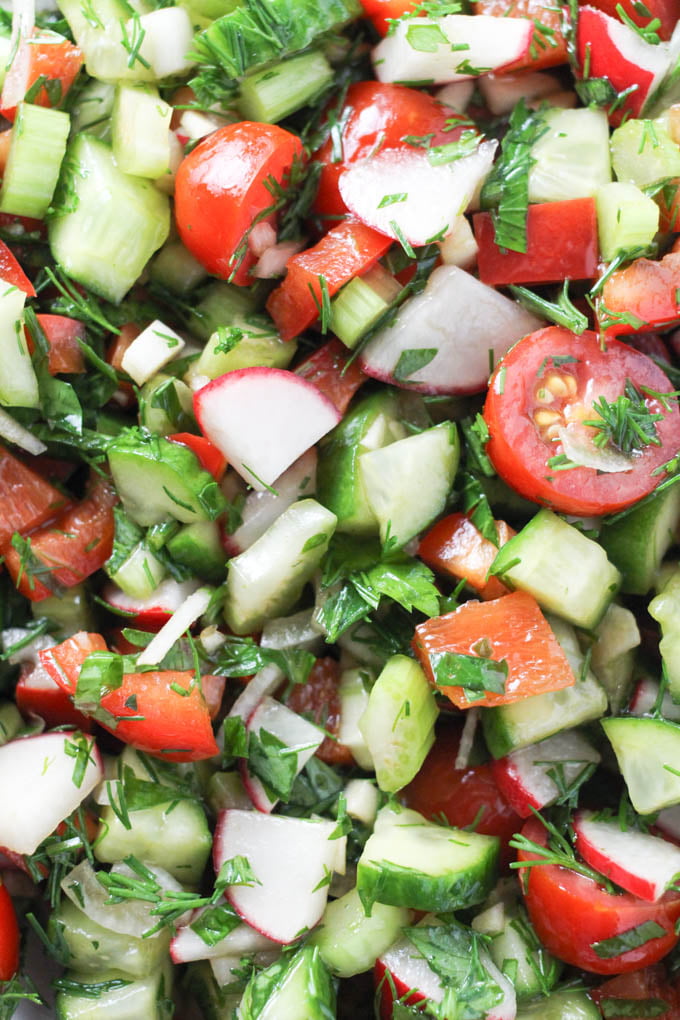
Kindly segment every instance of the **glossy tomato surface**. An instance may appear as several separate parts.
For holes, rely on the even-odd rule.
[[[612,975],[639,969],[662,959],[679,941],[674,927],[680,916],[680,894],[670,892],[654,904],[627,893],[611,893],[592,879],[559,865],[541,864],[530,868],[524,879],[526,905],[532,922],[541,941],[548,950],[567,963],[595,973]],[[600,954],[592,946],[621,935],[648,922],[653,922],[665,933],[649,939],[638,947],[612,956],[609,949],[600,946]],[[538,819],[532,818],[524,826],[521,833],[536,844],[547,846],[547,831]],[[519,850],[518,861],[537,859],[537,855]]]
[[[415,809],[428,818],[446,818],[449,824],[459,828],[474,825],[476,831],[483,834],[498,836],[501,843],[501,865],[507,865],[514,857],[514,852],[508,849],[507,842],[522,826],[522,820],[512,809],[496,785],[490,763],[471,765],[461,769],[454,768],[461,734],[458,724],[441,722],[439,726],[435,742],[417,775],[400,795],[408,807]]]
[[[175,184],[175,218],[182,242],[210,273],[243,285],[250,282],[248,274],[257,259],[248,247],[248,233],[257,221],[275,223],[275,212],[268,212],[276,201],[276,185],[285,185],[296,161],[300,163],[303,157],[303,145],[296,136],[275,125],[244,121],[221,128],[211,134],[187,155],[179,166]]]
[[[666,375],[648,357],[618,341],[609,341],[603,351],[596,333],[586,332],[578,336],[562,327],[549,327],[525,337],[508,352],[492,376],[483,413],[491,436],[485,450],[502,478],[528,500],[565,512],[580,515],[596,515],[617,511],[644,497],[658,485],[662,468],[680,449],[680,414],[675,401],[661,401],[651,393],[670,393],[673,389]],[[558,430],[567,426],[575,441],[591,452],[592,440],[598,431],[580,423],[599,418],[592,405],[602,397],[613,405],[622,397],[628,380],[639,390],[650,413],[662,415],[655,423],[655,440],[622,460],[624,470],[603,473],[600,467],[566,466],[561,459],[564,449]]]
[[[19,967],[19,928],[13,903],[5,885],[0,884],[0,981],[8,981],[13,977]]]

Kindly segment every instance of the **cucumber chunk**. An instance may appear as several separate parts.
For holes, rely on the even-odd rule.
[[[73,279],[114,303],[119,302],[136,281],[152,255],[167,239],[170,225],[169,201],[150,181],[124,174],[117,165],[111,148],[95,138],[84,134],[77,137],[68,145],[54,202],[55,208],[48,222],[49,241],[53,257]]]
[[[57,183],[70,129],[70,119],[68,113],[22,102],[18,106],[0,192],[0,212],[26,216],[42,219],[48,211]]]
[[[676,568],[660,592],[648,605],[649,614],[661,625],[662,636],[659,646],[668,679],[668,689],[675,703],[680,701],[680,568]]]
[[[623,517],[611,524],[605,523],[598,538],[611,563],[615,565],[622,574],[622,590],[630,594],[645,595],[653,586],[656,572],[673,541],[676,529],[680,520],[680,487],[675,485],[663,490],[626,513]]]
[[[631,717],[604,718],[601,723],[613,748],[633,806],[641,814],[649,814],[680,802],[680,725],[657,718]]]
[[[336,525],[336,516],[311,498],[293,504],[279,516],[263,535],[243,552],[229,561],[224,614],[230,629],[237,634],[248,634],[260,629],[267,618],[288,612],[297,601],[305,584],[309,581],[325,553]]]
[[[235,1015],[238,1020],[249,1020],[255,1016],[259,1020],[299,1020],[303,1017],[307,1020],[326,1020],[335,1014],[335,990],[331,977],[318,949],[311,946],[305,946],[293,955],[284,956],[263,971],[255,971],[247,986]]]
[[[517,1011],[516,1020],[601,1020],[601,1015],[599,1009],[585,991],[566,989],[554,991],[548,996],[535,1003],[524,1005]]]
[[[397,812],[386,806],[379,812],[373,833],[367,841],[357,866],[357,890],[369,917],[373,903],[377,902],[427,911],[444,912],[473,906],[486,898],[494,883],[499,844],[497,838],[428,822],[418,812],[406,809]]]
[[[552,108],[542,114],[547,130],[532,147],[531,156],[534,161],[529,174],[529,202],[552,202],[594,196],[599,188],[611,180],[608,120],[604,110],[592,108],[562,109]]]
[[[172,1003],[170,998],[172,983],[171,968],[169,964],[144,977],[135,979],[118,970],[103,970],[93,975],[67,971],[62,978],[62,985],[56,997],[55,1007],[58,1020],[103,1020],[169,1020]]]
[[[322,957],[333,974],[345,978],[367,971],[373,966],[376,960],[399,936],[401,929],[410,922],[410,913],[406,908],[379,903],[374,903],[370,917],[366,915],[360,896],[355,888],[327,905],[321,924],[312,936],[310,943],[318,947]]]
[[[434,724],[439,715],[434,693],[421,667],[412,659],[403,655],[394,655],[387,663],[370,691],[367,706],[358,724],[374,764],[378,785],[384,792],[396,792],[409,783],[419,770],[434,742]]]
[[[534,596],[541,607],[584,629],[592,629],[597,625],[621,585],[621,574],[609,561],[602,547],[551,511],[542,509],[520,532],[500,549],[491,570],[514,587],[528,592]]]
[[[388,537],[395,539],[398,546],[402,546],[426,527],[444,510],[458,466],[460,451],[457,429],[451,421],[439,425],[375,450],[361,454],[359,458],[359,469],[369,505],[379,522],[381,540],[384,544]]]
[[[115,484],[127,513],[138,524],[144,527],[160,523],[170,516],[183,523],[193,523],[200,520],[213,520],[226,509],[226,501],[217,483],[209,473],[201,468],[194,453],[187,447],[141,430],[130,429],[116,437],[108,450],[109,463]]]

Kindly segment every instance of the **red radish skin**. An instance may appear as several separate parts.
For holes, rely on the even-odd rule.
[[[103,600],[122,616],[126,616],[128,624],[133,624],[139,628],[154,631],[159,630],[170,618],[173,614],[199,586],[198,582],[192,581],[177,582],[173,579],[167,579],[161,583],[152,596],[144,600],[135,599],[127,595],[113,584],[107,585],[102,594]]]
[[[536,810],[540,810],[555,801],[559,795],[559,789],[547,773],[561,763],[566,784],[572,782],[589,763],[597,764],[601,756],[578,731],[566,731],[539,743],[509,754],[493,762],[491,766],[496,783],[508,802],[520,817],[527,818]]]
[[[574,830],[576,837],[576,849],[586,863],[632,894],[653,903],[659,900],[680,870],[680,848],[660,837],[630,830],[622,831],[617,821],[597,821],[592,812],[580,811],[574,819]]]

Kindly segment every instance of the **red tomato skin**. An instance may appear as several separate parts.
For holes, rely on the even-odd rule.
[[[18,921],[12,900],[4,884],[0,884],[0,981],[9,981],[17,972],[19,965],[19,954],[20,942]]]
[[[240,285],[250,284],[249,271],[258,259],[247,249],[242,261],[233,258],[255,219],[271,207],[275,200],[265,183],[270,178],[280,184],[285,183],[294,163],[303,159],[303,145],[296,136],[275,125],[244,121],[221,128],[209,135],[184,158],[177,172],[175,186],[175,211],[177,226],[183,243],[210,273]],[[262,219],[273,222],[273,214]]]
[[[7,120],[15,121],[17,103],[22,101],[29,88],[42,76],[51,81],[59,81],[61,86],[60,100],[66,96],[84,61],[84,55],[78,47],[65,38],[59,43],[56,33],[48,33],[50,41],[41,42],[36,39],[37,31],[31,42],[22,39],[20,43],[4,82],[0,99],[0,112]],[[43,85],[31,102],[47,108],[52,106],[48,92]]]
[[[27,718],[32,715],[42,717],[48,729],[58,726],[72,726],[87,732],[92,731],[92,722],[76,709],[66,692],[53,680],[50,687],[46,681],[39,686],[31,684],[30,673],[21,675],[15,690],[15,701],[21,713]]]
[[[368,378],[362,370],[357,359],[348,364],[348,351],[339,339],[333,338],[314,352],[297,367],[295,372],[315,385],[334,405],[340,413],[344,414],[353,396]]]
[[[659,964],[618,976],[591,990],[590,994],[600,1009],[604,1000],[612,1002],[618,999],[639,1000],[643,1004],[655,999],[668,1003],[668,1010],[661,1014],[657,1014],[657,1020],[676,1020],[680,1014],[680,993],[668,983],[663,966]],[[611,1005],[608,1011],[611,1016]]]
[[[551,35],[543,35],[539,27],[535,27],[532,41],[525,55],[517,61],[503,68],[503,74],[526,69],[534,71],[567,63],[567,44],[562,31],[562,16],[558,5],[552,4],[551,0],[483,0],[478,0],[473,5],[476,14],[483,14],[501,17],[527,17],[553,30]]]
[[[196,456],[202,468],[210,473],[218,482],[222,481],[227,465],[226,460],[222,454],[207,438],[189,433],[180,433],[167,436],[168,440],[188,447]]]
[[[456,114],[427,94],[405,86],[373,81],[364,81],[351,84],[338,119],[342,125],[339,148],[342,152],[334,153],[334,138],[329,138],[314,154],[313,159],[322,164],[314,210],[318,215],[330,217],[347,214],[347,208],[339,192],[339,181],[347,166],[374,153],[379,149],[412,148],[403,139],[408,136],[420,137],[433,134],[430,145],[438,145],[457,140],[464,126],[471,127],[467,118]],[[459,119],[462,127],[446,131],[444,127],[453,125]]]
[[[51,526],[45,526],[30,535],[31,553],[49,572],[52,586],[73,587],[100,569],[111,554],[114,531],[113,505],[117,502],[117,495],[106,482],[98,482],[89,496],[60,515]],[[42,582],[23,562],[20,552],[10,547],[5,554],[7,568],[20,592],[32,601],[41,601],[54,593],[50,587]]]
[[[490,762],[461,769],[454,768],[461,730],[456,724],[439,724],[435,742],[416,777],[401,792],[400,796],[404,803],[429,818],[445,817],[450,825],[460,828],[478,821],[475,831],[500,838],[500,865],[505,868],[514,857],[514,852],[508,848],[508,840],[521,828],[522,820],[512,809],[495,783]]]
[[[365,14],[372,22],[377,32],[382,36],[386,35],[389,29],[391,20],[396,19],[413,10],[420,0],[360,0]]]
[[[529,205],[527,221],[527,252],[523,254],[501,248],[495,243],[495,229],[491,213],[476,213],[473,219],[475,236],[478,246],[478,269],[481,282],[494,286],[559,282],[565,279],[578,280],[592,279],[597,275],[599,258],[597,219],[594,198],[580,198],[571,200]]]
[[[294,685],[286,701],[287,706],[296,713],[306,715],[332,735],[325,738],[315,753],[323,761],[332,765],[352,765],[354,761],[351,751],[335,739],[339,730],[341,705],[338,690],[341,672],[338,662],[330,657],[317,659],[305,683]]]
[[[0,552],[4,552],[15,532],[25,533],[53,518],[64,509],[67,500],[61,493],[38,474],[7,451],[4,447],[0,446]]]
[[[485,692],[474,700],[470,700],[461,686],[444,686],[436,688],[462,710],[475,706],[490,706],[506,704],[573,685],[576,679],[566,657],[534,598],[526,592],[516,591],[499,599],[486,602],[471,600],[452,612],[423,622],[416,627],[412,646],[416,656],[431,683],[436,684],[431,662],[432,655],[448,651],[465,655],[475,655],[478,641],[488,642],[491,647],[489,657],[497,661],[507,661],[508,670],[504,693]]]
[[[615,317],[619,314],[635,316],[640,324],[628,321],[617,322],[607,329],[608,334],[616,335],[641,332],[680,323],[680,314],[676,299],[677,289],[680,285],[680,252],[673,251],[657,261],[641,258],[637,259],[624,269],[616,271],[605,282],[602,293],[603,315],[600,322],[604,329],[608,318]]]
[[[626,973],[657,962],[673,949],[679,940],[674,927],[680,915],[680,894],[667,892],[657,903],[650,903],[628,893],[612,894],[592,880],[560,866],[542,864],[527,869],[524,878],[526,908],[539,938],[548,950],[565,962],[593,973],[610,975]],[[614,958],[601,958],[591,947],[593,943],[614,937],[648,921],[654,921],[665,929],[666,934]],[[547,842],[546,830],[538,819],[532,818],[525,823],[521,834],[544,847]],[[536,855],[519,850],[518,861],[536,859]]]
[[[9,248],[4,242],[0,241],[0,280],[11,285],[16,287],[24,292],[29,297],[36,297],[36,292],[31,282],[25,274],[21,267]]]
[[[583,516],[614,512],[635,502],[653,490],[660,478],[652,474],[680,449],[680,413],[676,406],[666,412],[659,403],[658,408],[665,418],[656,424],[661,446],[649,445],[636,456],[633,471],[598,475],[595,469],[582,467],[551,472],[545,462],[556,453],[538,434],[531,414],[534,403],[534,390],[545,358],[554,355],[568,355],[578,358],[578,362],[564,367],[572,371],[580,387],[595,373],[604,383],[620,394],[628,377],[637,386],[644,385],[655,391],[670,392],[673,388],[664,373],[643,354],[616,340],[608,341],[606,352],[601,350],[597,334],[586,331],[580,337],[561,327],[548,327],[527,336],[513,347],[498,365],[491,379],[483,414],[491,436],[485,450],[502,478],[529,500],[557,510]]]
[[[268,297],[266,307],[276,325],[282,340],[292,339],[313,323],[318,317],[322,299],[320,276],[325,279],[329,296],[333,296],[346,283],[354,277],[368,271],[390,248],[393,240],[350,217],[331,230],[315,245],[289,259],[286,278]]]
[[[81,667],[87,656],[96,651],[107,651],[107,645],[101,634],[80,631],[52,648],[39,652],[40,663],[55,683],[69,695],[75,691]]]
[[[86,371],[85,361],[78,340],[86,341],[85,323],[65,316],[48,314],[37,314],[36,318],[46,337],[49,347],[47,367],[50,374],[80,374]],[[34,346],[30,333],[26,331],[27,342],[30,353],[33,353]]]

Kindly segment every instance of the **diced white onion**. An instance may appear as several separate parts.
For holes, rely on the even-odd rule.
[[[165,657],[175,644],[190,627],[207,609],[212,596],[212,590],[208,588],[201,588],[190,596],[175,612],[154,637],[149,644],[140,654],[137,660],[137,665],[156,665]]]
[[[10,442],[33,455],[38,455],[45,452],[47,448],[45,444],[36,437],[28,430],[21,425],[5,411],[0,407],[0,437]]]
[[[160,320],[153,320],[132,342],[123,356],[121,364],[123,369],[137,384],[141,386],[181,353],[185,346],[185,341],[172,329]]]

